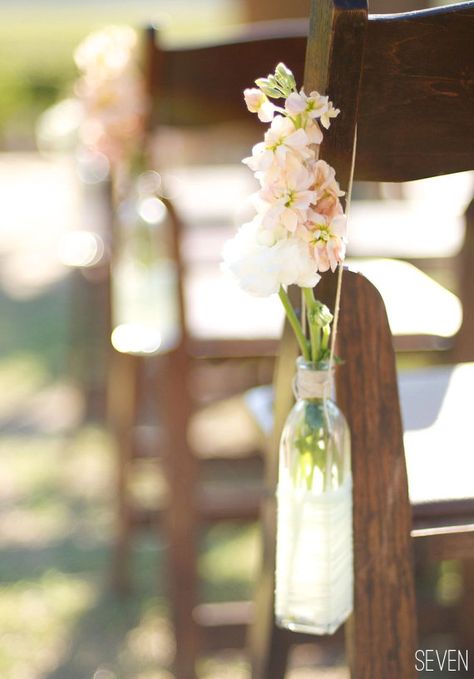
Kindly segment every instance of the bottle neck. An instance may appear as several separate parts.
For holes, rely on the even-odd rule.
[[[295,397],[299,400],[321,400],[330,398],[332,390],[332,372],[327,369],[322,369],[313,365],[298,359],[297,364],[297,369],[294,384]]]

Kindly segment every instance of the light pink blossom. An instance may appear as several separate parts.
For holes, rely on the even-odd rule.
[[[316,212],[332,218],[343,212],[339,199],[345,194],[340,189],[339,185],[335,177],[335,170],[328,163],[321,159],[314,164],[315,186],[318,193],[318,198],[315,207]]]
[[[256,88],[249,88],[244,90],[244,96],[245,102],[249,111],[257,114],[260,121],[265,122],[269,122],[273,119],[276,108],[261,90]]]
[[[299,93],[293,92],[286,100],[285,105],[285,109],[290,115],[294,116],[303,113],[311,118],[318,118],[328,111],[328,97],[320,95],[317,91],[313,91],[307,96],[302,89]]]
[[[347,232],[346,219],[345,215],[340,214],[331,219],[324,215],[313,212],[305,225],[305,229],[300,231],[300,236],[311,245],[312,254],[316,262],[318,271],[323,272],[329,269],[333,271],[337,268],[338,264],[344,261],[346,249],[346,236]]]
[[[331,123],[331,119],[337,117],[341,110],[334,108],[333,104],[329,100],[328,105],[328,109],[321,115],[320,119],[321,123],[325,129],[329,128]]]
[[[271,181],[264,184],[258,195],[263,204],[262,217],[262,227],[267,228],[283,227],[290,232],[296,231],[299,222],[304,221],[310,205],[316,200],[317,194],[312,188],[313,182],[313,177],[306,167],[289,155],[287,167]]]
[[[281,166],[285,165],[287,154],[291,153],[301,160],[301,161],[311,157],[311,152],[308,148],[309,140],[305,131],[301,128],[297,129],[292,121],[284,116],[279,115],[274,117],[270,127],[265,134],[264,141],[255,145],[252,150],[252,156],[244,159],[243,161],[251,169],[255,172],[264,172],[270,168],[274,162]]]

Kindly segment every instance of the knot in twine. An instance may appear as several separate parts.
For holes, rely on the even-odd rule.
[[[331,395],[332,381],[333,371],[325,370],[318,370],[310,368],[297,362],[297,371],[293,381],[293,390],[297,400],[306,399],[317,398],[328,399]]]

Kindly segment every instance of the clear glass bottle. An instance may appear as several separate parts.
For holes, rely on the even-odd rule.
[[[352,483],[350,459],[350,434],[344,415],[330,397],[330,376],[326,366],[316,368],[300,358],[297,362],[295,389],[297,401],[288,416],[281,436],[277,496],[277,539],[275,613],[277,625],[296,631],[317,634],[332,634],[350,615],[353,605],[352,493]]]
[[[135,354],[151,354],[168,351],[176,346],[180,339],[180,320],[177,264],[173,256],[173,227],[166,205],[157,194],[159,174],[152,172],[146,172],[139,176],[131,190],[118,209],[116,230],[116,246],[114,250],[112,284],[112,343],[118,351]]]

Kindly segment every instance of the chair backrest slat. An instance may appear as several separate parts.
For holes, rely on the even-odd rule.
[[[154,115],[159,117],[160,124],[199,126],[240,120],[255,125],[254,117],[247,111],[242,98],[242,91],[253,84],[256,77],[272,72],[278,62],[284,60],[293,71],[299,82],[302,82],[308,27],[308,20],[295,20],[288,22],[268,22],[241,30],[229,39],[204,44],[177,46],[164,46],[158,41],[155,47],[155,61],[166,65],[162,68],[156,67],[151,71],[149,89],[154,99]],[[149,33],[149,40],[155,40],[152,29]]]
[[[474,1],[457,5],[403,14],[371,17],[368,23],[358,117],[358,144],[355,178],[361,180],[386,181],[404,181],[471,169],[474,165],[474,138],[473,129],[474,109]]]

